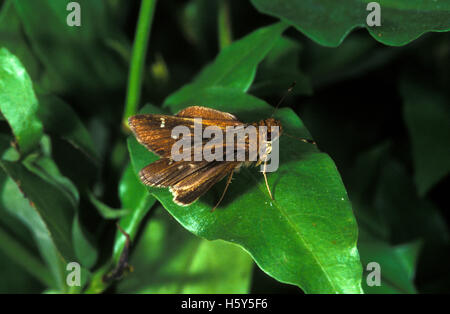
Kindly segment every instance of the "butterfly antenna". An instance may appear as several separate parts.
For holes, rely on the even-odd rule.
[[[283,102],[288,95],[294,88],[296,84],[295,80],[290,86],[286,92],[282,97],[276,106],[271,116],[272,118],[273,116],[274,115],[276,111]]]

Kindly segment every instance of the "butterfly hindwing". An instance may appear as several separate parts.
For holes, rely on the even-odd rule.
[[[202,195],[239,165],[239,162],[216,162],[218,161],[208,162],[204,161],[198,162],[179,161],[175,162],[167,158],[163,158],[147,166],[140,171],[139,175],[142,182],[147,185],[157,187],[170,187],[176,203],[185,206],[190,204],[196,200]]]
[[[162,158],[154,162],[143,168],[139,173],[140,178],[143,183],[150,186],[161,187],[169,187],[176,184],[187,176],[188,176],[208,165],[208,161],[195,162],[183,161],[179,161],[175,162],[167,158]]]
[[[186,177],[170,188],[173,195],[173,201],[179,205],[184,206],[190,205],[209,190],[214,185],[232,172],[241,162],[213,162],[208,164],[208,166],[198,170],[191,175]]]

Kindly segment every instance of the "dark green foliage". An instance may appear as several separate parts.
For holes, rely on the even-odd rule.
[[[450,74],[449,3],[444,1],[382,1],[382,27],[366,27],[367,1],[231,1],[227,0],[155,1],[106,1],[80,0],[82,26],[68,27],[66,1],[3,0],[0,15],[0,261],[0,292],[121,293],[238,293],[261,292],[350,293],[399,293],[448,292],[450,245],[447,192],[450,167],[449,92]],[[259,168],[245,168],[236,174],[219,209],[211,212],[226,183],[220,182],[190,207],[176,206],[168,189],[148,188],[138,180],[138,171],[158,158],[135,140],[125,123],[129,116],[139,112],[173,114],[189,105],[201,105],[235,114],[243,122],[253,122],[275,115],[290,136],[315,139],[317,147],[283,135],[280,141],[280,168],[267,176],[275,200],[270,200]],[[72,261],[81,264],[81,287],[70,287],[66,284],[67,264]],[[129,273],[125,262],[121,281],[101,280],[115,269],[126,253],[135,272]],[[366,281],[371,261],[381,265],[381,286],[369,286]],[[294,80],[297,86],[274,114],[274,106]],[[130,235],[130,243],[118,229],[117,225]]]

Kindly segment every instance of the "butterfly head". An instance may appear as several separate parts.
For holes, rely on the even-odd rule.
[[[267,127],[267,133],[268,131],[267,137],[269,141],[273,141],[278,139],[281,135],[283,131],[282,125],[280,121],[273,118],[269,118],[263,121],[263,125]]]

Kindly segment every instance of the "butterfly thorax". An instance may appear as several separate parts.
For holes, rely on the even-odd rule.
[[[268,156],[272,151],[272,143],[277,140],[281,136],[282,132],[282,126],[280,121],[273,118],[269,118],[261,121],[250,124],[258,129],[261,127],[265,127],[267,133],[263,136],[258,137],[257,146],[256,148],[258,152],[258,159],[255,164],[252,162],[245,162],[244,165],[249,167],[252,163],[256,166],[260,165],[263,162],[267,160]],[[250,144],[250,150],[252,149]]]
[[[280,121],[273,118],[267,118],[269,119],[261,120],[257,123],[257,126],[266,126],[267,128],[268,134],[268,138],[271,139],[272,128],[278,128],[278,137],[281,135],[282,131],[282,126]],[[271,140],[275,140],[277,138],[275,138]]]

